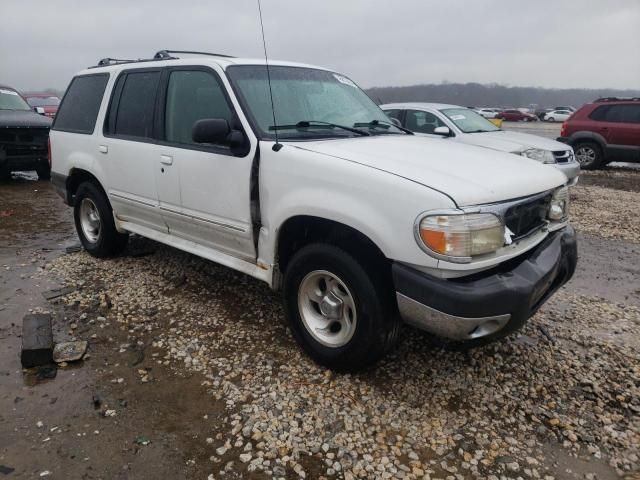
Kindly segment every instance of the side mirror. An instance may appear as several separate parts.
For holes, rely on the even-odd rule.
[[[449,128],[445,126],[438,126],[440,127],[436,127],[433,131],[434,134],[443,136],[447,137],[451,135],[451,132]]]
[[[390,121],[396,126],[398,127],[402,127],[402,125],[400,121],[396,118],[392,117],[389,117]]]
[[[242,130],[232,129],[227,120],[222,118],[211,118],[209,119],[203,119],[196,121],[192,129],[192,138],[195,143],[211,143],[229,146],[231,151],[234,155],[241,156],[245,155],[249,152],[250,146],[248,139]]]
[[[192,131],[192,138],[195,143],[225,143],[227,136],[231,133],[231,129],[226,119],[218,118],[212,118],[210,119],[202,119],[195,122]]]

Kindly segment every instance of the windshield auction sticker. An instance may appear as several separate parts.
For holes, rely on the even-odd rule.
[[[10,90],[2,89],[0,89],[0,93],[11,95],[18,96],[18,93],[14,91]]]
[[[344,84],[348,85],[352,87],[357,88],[356,84],[348,78],[338,74],[333,74],[334,78],[340,82]]]

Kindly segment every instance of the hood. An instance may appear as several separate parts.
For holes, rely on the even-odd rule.
[[[569,148],[567,145],[553,140],[530,134],[501,130],[501,131],[467,134],[459,135],[456,140],[465,143],[501,151],[506,152],[519,152],[531,148],[535,148],[553,151],[564,151]]]
[[[459,207],[503,201],[534,194],[558,187],[566,183],[566,177],[555,169],[525,158],[515,159],[513,155],[453,142],[446,139],[399,135],[382,135],[378,136],[306,142],[286,142],[290,146],[358,163],[414,181],[439,191],[451,197]]]
[[[50,128],[52,123],[51,119],[31,111],[7,110],[0,110],[0,128]]]

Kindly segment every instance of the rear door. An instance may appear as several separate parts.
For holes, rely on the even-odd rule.
[[[616,149],[622,155],[633,161],[640,161],[640,103],[638,104],[626,104],[612,105],[607,112],[606,119],[609,124],[609,133],[608,140],[611,147]]]
[[[155,68],[124,70],[116,80],[104,126],[104,137],[99,147],[108,178],[108,194],[115,213],[120,220],[131,222],[150,229],[166,232],[167,229],[160,214],[155,175],[155,166],[158,156],[158,146],[154,137],[154,118],[156,114],[156,102],[162,70]]]
[[[256,255],[253,240],[250,205],[250,183],[252,163],[255,153],[255,144],[244,157],[235,156],[227,146],[215,144],[198,144],[192,141],[192,130],[196,121],[207,118],[225,118],[232,127],[242,129],[219,72],[207,67],[195,66],[168,68],[162,94],[161,143],[155,162],[159,189],[160,208],[171,234],[249,261],[255,261]]]

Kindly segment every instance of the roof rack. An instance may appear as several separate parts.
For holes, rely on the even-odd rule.
[[[603,97],[596,100],[594,101],[597,102],[611,102],[630,101],[640,101],[640,97]]]
[[[180,58],[169,54],[183,54],[202,55],[219,57],[226,58],[234,58],[233,56],[222,54],[208,52],[192,51],[168,50],[161,50],[154,55],[154,59],[162,59],[166,60],[171,59],[175,59]]]
[[[206,52],[194,51],[168,50],[161,50],[156,52],[153,58],[145,59],[120,59],[107,57],[100,60],[96,65],[89,67],[90,68],[95,68],[113,65],[124,64],[128,63],[149,62],[163,60],[172,60],[180,58],[170,54],[181,54],[202,55],[226,58],[235,58],[229,55]]]

